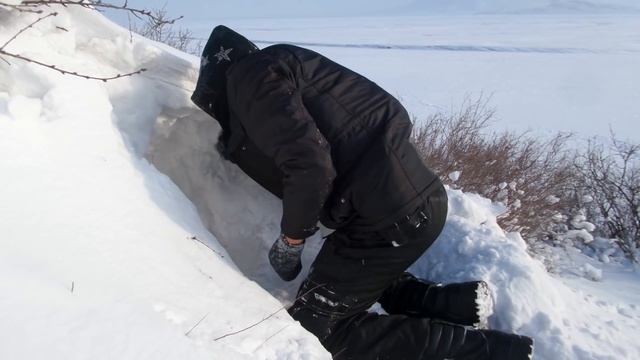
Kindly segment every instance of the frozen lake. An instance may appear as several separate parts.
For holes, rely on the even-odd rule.
[[[309,19],[264,19],[185,22],[181,25],[192,29],[198,37],[206,38],[213,27],[221,23],[231,27],[264,47],[276,42],[291,42],[313,49],[370,78],[401,99],[411,113],[422,119],[432,112],[457,108],[467,97],[474,99],[482,94],[491,96],[490,105],[497,110],[498,119],[495,128],[521,131],[530,129],[537,132],[572,131],[586,138],[594,135],[607,136],[611,127],[618,135],[640,142],[640,15],[631,15],[462,15],[403,17]]]

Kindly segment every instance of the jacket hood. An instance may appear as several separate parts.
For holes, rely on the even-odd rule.
[[[227,83],[226,72],[231,64],[250,54],[259,50],[257,46],[243,36],[227,27],[220,25],[214,28],[204,48],[201,58],[200,72],[196,87],[191,98],[194,103],[222,124],[223,131],[228,132],[228,110],[226,94],[226,87]]]

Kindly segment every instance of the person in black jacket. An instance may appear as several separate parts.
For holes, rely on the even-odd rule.
[[[336,359],[530,359],[533,341],[526,337],[473,328],[486,323],[486,315],[479,312],[479,296],[489,297],[486,283],[480,281],[440,286],[417,279],[404,271],[438,238],[446,220],[447,196],[440,179],[422,161],[409,140],[412,124],[405,109],[395,98],[371,81],[315,52],[292,45],[274,45],[261,50],[243,36],[223,26],[218,26],[213,31],[203,53],[199,79],[191,100],[220,123],[222,129],[217,146],[223,157],[235,163],[248,175],[283,201],[281,233],[269,252],[270,263],[281,278],[287,281],[293,280],[301,270],[301,255],[305,240],[318,230],[317,222],[335,230],[327,239],[300,288],[297,299],[288,312],[320,340]],[[389,315],[372,314],[366,311],[378,301]]]

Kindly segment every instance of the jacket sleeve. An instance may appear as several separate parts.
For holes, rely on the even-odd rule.
[[[298,239],[307,238],[316,232],[320,212],[329,193],[336,174],[331,157],[330,146],[317,127],[315,122],[305,107],[290,68],[280,61],[264,58],[233,70],[229,77],[230,110],[239,118],[248,136],[264,154],[272,158],[283,174],[283,214],[281,224],[282,233],[291,238]]]

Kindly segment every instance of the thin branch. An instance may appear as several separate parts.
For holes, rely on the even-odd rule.
[[[284,305],[278,309],[262,319],[262,320],[256,322],[242,329],[229,333],[223,335],[213,339],[213,341],[217,341],[227,337],[233,336],[246,331],[266,321],[274,316],[278,313],[286,308],[286,305]],[[327,284],[319,284],[295,299],[294,302],[305,296],[315,290],[326,285]]]
[[[132,24],[131,20],[130,13],[127,13],[128,25],[129,34],[130,38],[130,42],[133,43],[133,35]]]
[[[23,7],[20,5],[7,4],[2,2],[0,2],[0,6],[4,7],[21,12],[27,13],[42,14],[44,11],[40,9],[36,10],[31,9],[31,7],[27,8]]]
[[[71,6],[78,6],[95,9],[95,8],[119,10],[126,11],[140,19],[144,17],[150,18],[156,21],[160,21],[169,24],[173,24],[174,22],[183,18],[183,16],[171,19],[159,19],[150,10],[129,7],[127,0],[121,5],[114,4],[100,1],[93,1],[79,0],[75,1],[71,0],[24,0],[20,5],[7,5],[0,2],[0,5],[4,5],[17,10],[26,10],[28,11],[32,8],[44,5],[48,6],[52,5]]]
[[[290,326],[292,325],[290,324],[288,324],[286,325],[273,334],[271,335],[266,339],[257,347],[256,347],[254,351],[260,348],[264,345],[271,339],[276,336]]]
[[[144,68],[129,73],[121,74],[117,74],[113,76],[107,77],[102,77],[83,74],[80,73],[59,68],[55,65],[45,63],[25,57],[21,55],[7,52],[4,50],[0,50],[0,54],[15,58],[39,65],[59,72],[64,75],[69,75],[86,79],[92,80],[96,80],[105,82],[121,78],[128,77],[145,72],[148,69]]]
[[[224,258],[224,256],[220,253],[212,248],[201,240],[196,237],[198,236],[190,236],[189,239],[196,241],[203,245],[216,254],[222,258]]]
[[[0,51],[4,50],[6,47],[8,45],[24,32],[31,28],[38,23],[46,19],[47,18],[56,16],[59,14],[56,12],[54,12],[47,15],[41,17],[37,19],[28,25],[22,28],[0,47]]]
[[[55,65],[46,63],[23,56],[19,54],[12,53],[5,50],[8,45],[26,31],[47,18],[57,16],[58,12],[54,12],[39,18],[22,28],[0,47],[0,54],[32,63],[57,71],[64,75],[69,75],[92,80],[98,80],[104,82],[130,76],[144,72],[145,68],[140,69],[136,71],[124,74],[118,74],[114,76],[106,77],[101,77],[83,74],[80,73],[59,68]],[[9,61],[1,57],[0,58],[9,65],[12,65]],[[0,6],[5,4],[0,2]],[[81,3],[73,3],[77,5]]]
[[[207,313],[191,328],[185,333],[185,336],[188,336],[201,322],[205,320],[205,318],[211,313]]]

